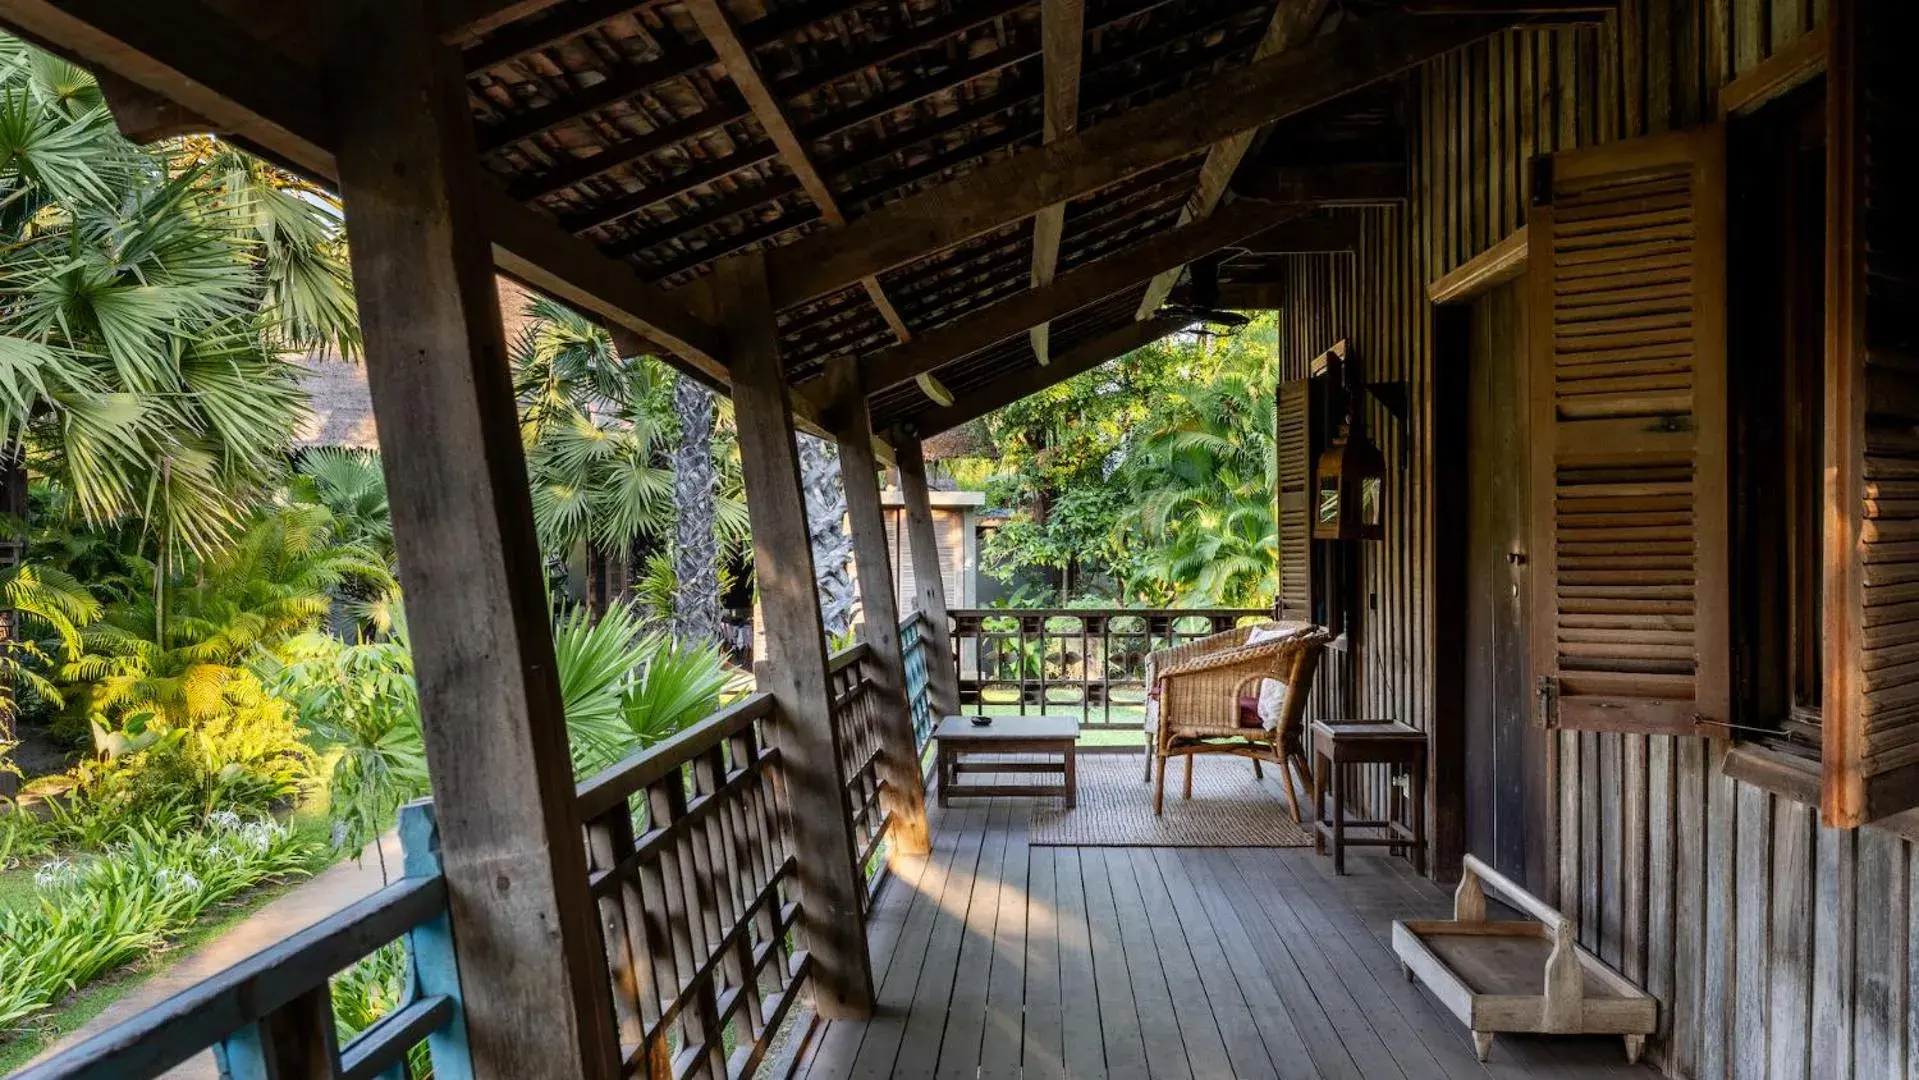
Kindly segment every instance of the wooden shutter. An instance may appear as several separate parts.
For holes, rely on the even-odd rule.
[[[1674,733],[1723,733],[1704,724],[1730,721],[1728,478],[1725,381],[1724,132],[1717,125],[1538,158],[1529,231],[1532,446],[1532,662],[1544,723],[1565,728]]]
[[[1827,477],[1824,678],[1822,707],[1823,817],[1832,826],[1849,827],[1919,805],[1919,214],[1919,98],[1904,50],[1919,26],[1911,0],[1844,0],[1833,5],[1828,95],[1828,216],[1826,388]]]
[[[1310,495],[1312,459],[1310,379],[1283,381],[1278,390],[1277,474],[1278,489],[1278,615],[1281,620],[1313,622]]]

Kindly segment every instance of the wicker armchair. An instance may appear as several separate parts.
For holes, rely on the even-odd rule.
[[[1303,771],[1299,783],[1311,775],[1302,740],[1304,710],[1316,670],[1330,635],[1321,628],[1303,624],[1287,636],[1248,646],[1245,641],[1256,627],[1242,627],[1148,655],[1146,677],[1157,710],[1149,708],[1146,777],[1150,782],[1155,759],[1160,767],[1154,802],[1156,815],[1162,813],[1166,766],[1173,756],[1186,758],[1184,797],[1191,798],[1193,757],[1202,754],[1230,754],[1250,758],[1258,775],[1263,761],[1279,764],[1296,822],[1304,821],[1292,767],[1296,763]],[[1256,694],[1265,678],[1285,683],[1288,690],[1276,724],[1270,729],[1241,725],[1241,696]]]

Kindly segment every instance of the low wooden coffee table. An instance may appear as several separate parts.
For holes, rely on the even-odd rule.
[[[1075,806],[1076,782],[1075,752],[1079,729],[1076,717],[1059,715],[993,716],[991,725],[975,725],[971,716],[947,716],[933,733],[938,745],[939,805],[947,807],[951,796],[1061,796],[1067,807]],[[1057,785],[958,784],[959,774],[966,773],[1033,773],[1056,774],[1061,778]],[[987,754],[1058,754],[1058,761],[967,762],[968,755]]]

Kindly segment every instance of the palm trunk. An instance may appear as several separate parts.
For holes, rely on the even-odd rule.
[[[854,622],[856,595],[851,573],[852,541],[845,528],[846,504],[837,448],[811,435],[798,435],[802,487],[805,495],[810,538],[823,622],[828,635],[836,638],[848,632]]]
[[[13,519],[10,524],[19,531],[0,540],[0,568],[11,569],[23,564],[27,548],[28,480],[25,465],[24,448],[17,444],[0,456],[0,511]],[[0,755],[10,750],[15,741],[14,718],[18,710],[12,680],[0,670]],[[0,608],[0,649],[12,649],[17,638],[19,621],[17,612],[10,608]],[[6,758],[0,757],[0,798],[10,797],[17,792],[19,778],[6,767]]]
[[[672,468],[678,514],[673,552],[676,587],[672,631],[677,640],[694,646],[719,643],[722,611],[718,572],[719,553],[716,526],[717,473],[712,453],[715,404],[711,390],[685,375],[678,376],[674,392],[674,405],[682,436],[673,453]]]

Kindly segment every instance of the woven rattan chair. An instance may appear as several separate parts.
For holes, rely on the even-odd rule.
[[[1304,710],[1317,667],[1330,635],[1321,628],[1302,624],[1290,635],[1248,646],[1245,641],[1256,627],[1244,627],[1149,654],[1146,676],[1157,706],[1157,721],[1150,721],[1146,776],[1150,782],[1155,759],[1160,767],[1154,799],[1155,815],[1162,813],[1166,766],[1172,757],[1185,757],[1184,798],[1191,799],[1193,758],[1202,754],[1228,754],[1250,758],[1258,775],[1263,761],[1279,765],[1296,822],[1304,821],[1292,766],[1301,768],[1299,784],[1311,775],[1302,740]],[[1241,725],[1241,697],[1256,695],[1265,678],[1284,683],[1288,690],[1276,724],[1270,729]]]

